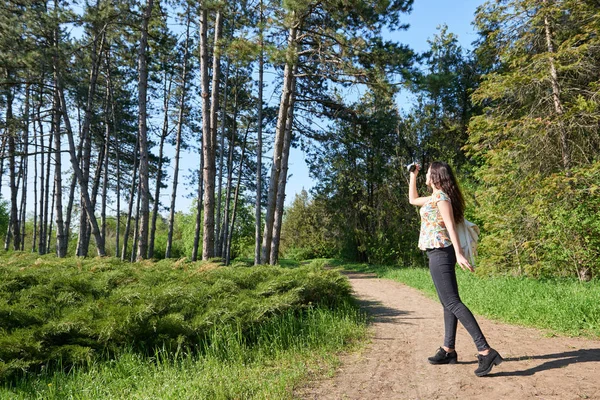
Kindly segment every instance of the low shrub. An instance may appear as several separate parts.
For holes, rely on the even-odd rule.
[[[39,258],[30,254],[15,253],[0,258],[3,265],[0,269],[0,378],[5,378],[17,371],[37,370],[43,366],[56,365],[68,366],[88,363],[102,356],[112,356],[128,349],[150,355],[158,348],[174,351],[188,350],[201,352],[210,347],[210,338],[215,328],[235,327],[250,342],[257,326],[283,314],[300,313],[308,307],[334,307],[350,298],[350,284],[338,272],[324,270],[316,265],[307,265],[292,269],[270,266],[248,266],[225,267],[212,263],[194,263],[164,260],[156,263],[146,262],[131,264],[109,258],[87,259],[59,259],[49,256]]]

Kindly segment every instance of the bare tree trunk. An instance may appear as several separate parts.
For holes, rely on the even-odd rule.
[[[67,136],[69,145],[69,149],[71,164],[80,185],[80,191],[83,193],[85,210],[88,217],[88,221],[92,227],[92,233],[96,242],[97,254],[102,257],[106,256],[104,241],[100,234],[100,232],[88,192],[87,182],[84,177],[76,157],[76,150],[74,142],[73,133],[67,111],[66,103],[62,89],[60,78],[59,77],[58,82],[60,97],[61,108],[63,112],[63,117],[67,131]]]
[[[225,133],[226,121],[226,114],[228,94],[227,90],[228,86],[228,80],[230,65],[228,62],[224,79],[224,88],[223,90],[224,94],[223,107],[221,111],[221,128],[219,152],[219,169],[217,189],[218,192],[217,197],[216,230],[215,251],[215,256],[221,256],[221,216],[222,194],[222,183],[223,173],[224,151]]]
[[[40,88],[40,99],[37,111],[37,120],[39,125],[40,153],[40,187],[39,210],[39,237],[38,250],[39,254],[45,254],[44,240],[45,234],[44,210],[45,198],[47,195],[47,190],[45,190],[45,183],[46,179],[45,168],[44,132],[41,116],[41,109],[43,94],[42,88]]]
[[[49,222],[50,220],[46,241],[46,245],[47,253],[49,253],[51,248],[52,240],[52,235],[53,225],[52,221],[54,220],[54,212],[56,196],[57,191],[56,186],[54,183],[53,188],[52,195],[51,200],[52,198],[50,209],[50,213]],[[55,249],[55,255],[56,253],[56,249]]]
[[[278,264],[280,238],[284,207],[285,203],[285,191],[287,179],[288,165],[290,149],[292,138],[294,100],[295,78],[292,87],[290,105],[288,109],[288,114],[286,122],[286,126],[282,152],[281,171],[278,179],[276,207],[275,207],[273,228],[272,241],[270,256],[270,264],[273,265]]]
[[[99,72],[105,39],[105,33],[100,34],[100,43],[98,46],[98,36],[96,35],[92,45],[91,58],[92,63],[87,97],[81,135],[82,147],[82,156],[80,160],[81,164],[81,168],[86,187],[89,187],[89,183],[91,159],[91,150],[92,144],[90,128],[93,109],[93,103],[96,91]],[[90,238],[90,228],[85,221],[90,218],[86,214],[86,208],[84,205],[85,200],[81,198],[81,210],[80,219],[79,234],[76,255],[85,257],[88,253]],[[95,6],[98,7],[99,0]],[[102,32],[106,29],[105,25]]]
[[[52,127],[48,138],[47,149],[47,158],[45,167],[46,169],[45,192],[46,193],[44,205],[44,235],[40,237],[40,241],[44,244],[41,246],[44,250],[42,254],[49,254],[48,240],[47,239],[49,234],[48,232],[51,228],[52,220],[52,216],[49,216],[50,213],[49,208],[50,199],[53,199],[53,194],[51,197],[50,190],[50,170],[52,155],[54,151],[52,146],[52,142],[54,138],[54,130]]]
[[[289,56],[284,71],[284,81],[277,123],[272,166],[268,194],[268,201],[261,253],[261,263],[267,263],[270,257],[275,209],[276,203],[278,179],[281,167],[281,162],[283,143],[285,132],[286,123],[291,96],[293,79],[293,68]],[[295,53],[297,33],[297,26],[293,25],[289,30],[288,43],[288,53],[292,54]]]
[[[140,211],[141,195],[140,191],[141,191],[140,185],[138,183],[138,188],[136,208],[136,214],[134,228],[133,243],[137,243],[139,239],[139,227]],[[132,262],[136,261],[136,250],[135,246],[132,246],[132,249],[130,257],[130,262]]]
[[[24,146],[21,169],[23,178],[22,179],[21,205],[20,208],[21,232],[21,246],[20,250],[24,251],[25,246],[26,226],[26,217],[28,182],[29,137],[30,111],[29,105],[30,101],[30,84],[27,84],[25,89],[24,122],[23,140]]]
[[[32,252],[37,252],[37,224],[38,220],[37,216],[38,192],[38,172],[37,155],[38,151],[37,134],[37,130],[36,126],[35,121],[32,121],[33,133],[34,155],[34,162],[33,160],[34,168],[34,186],[33,190],[34,194],[34,203],[33,220],[32,243]]]
[[[210,105],[210,113],[208,107],[209,103],[208,98],[209,93],[208,80],[208,51],[207,36],[208,14],[206,10],[202,10],[201,29],[201,74],[203,106],[203,146],[204,168],[203,174],[204,190],[203,248],[202,257],[205,261],[214,256],[215,234],[215,183],[216,167],[215,162],[216,128],[219,90],[220,60],[220,52],[219,45],[222,29],[222,14],[219,9],[216,14],[215,25],[213,60],[213,66],[212,70],[213,78],[212,93]]]
[[[154,257],[154,250],[156,226],[159,208],[160,188],[162,180],[162,172],[165,140],[169,133],[169,120],[168,116],[169,110],[169,100],[171,92],[172,77],[170,78],[165,76],[164,99],[163,107],[164,111],[163,127],[160,139],[159,147],[158,166],[155,190],[151,224],[150,231],[150,237],[148,247],[148,253],[147,257],[151,259]]]
[[[559,118],[559,127],[561,148],[563,167],[566,172],[571,168],[571,157],[569,145],[568,131],[560,118],[564,115],[564,110],[561,99],[561,94],[555,62],[555,52],[552,40],[553,40],[552,31],[547,11],[546,10],[544,17],[544,25],[547,49],[548,53],[550,74],[552,89],[552,95],[555,111]],[[543,0],[544,5],[548,6],[548,0]]]
[[[242,145],[236,186],[234,198],[233,202],[233,206],[231,222],[225,242],[226,242],[225,259],[225,266],[230,264],[232,240],[236,217],[239,194],[241,184],[241,180],[243,169],[244,158],[245,154],[247,138],[250,127],[248,124],[244,137]]]
[[[237,133],[238,103],[237,88],[235,89],[234,108],[232,116],[232,124],[228,147],[227,178],[226,194],[223,224],[222,238],[218,239],[221,244],[222,242],[222,247],[219,252],[221,255],[225,255],[227,243],[229,220],[229,214],[231,199],[231,195],[233,180],[233,158],[235,146],[235,137]]]
[[[184,51],[182,78],[181,95],[179,106],[176,141],[175,157],[173,177],[173,185],[171,197],[167,244],[165,254],[165,258],[171,258],[173,236],[176,198],[178,182],[181,141],[182,131],[184,116],[187,76],[187,64],[189,55],[190,17],[190,11],[188,5],[186,28],[186,39]]]
[[[54,107],[53,115],[54,123],[55,168],[54,177],[54,183],[55,191],[53,201],[55,202],[56,224],[57,231],[56,240],[56,253],[59,258],[64,258],[67,254],[67,242],[65,233],[63,217],[62,194],[62,171],[61,148],[60,122],[61,118],[61,113],[60,109],[61,105],[58,82],[58,43],[59,33],[57,27],[54,33],[54,43],[56,47],[56,51],[54,55],[54,95],[53,99]]]
[[[139,73],[138,90],[139,117],[138,121],[139,153],[140,160],[139,169],[140,205],[139,238],[137,252],[137,260],[147,258],[148,248],[149,206],[149,161],[147,131],[147,84],[148,77],[147,54],[148,29],[153,7],[153,0],[147,0],[144,16],[138,56],[138,69]]]
[[[115,104],[113,92],[113,86],[111,77],[110,48],[106,53],[105,61],[106,63],[106,82],[108,94],[108,101],[110,105],[111,116],[110,121],[114,135],[114,139],[115,143],[114,147],[116,168],[116,220],[115,257],[120,258],[120,208],[121,184],[120,161],[120,156],[119,137],[117,133],[115,120],[116,116],[115,108]],[[110,139],[107,142],[107,156],[110,151]],[[106,241],[106,233],[103,231],[103,236]],[[108,169],[108,157],[105,164]],[[104,204],[107,201],[105,192]],[[138,150],[134,150],[134,159],[135,157],[135,152]],[[136,172],[134,167],[134,177]],[[131,178],[135,181],[135,177]]]
[[[18,207],[18,190],[17,181],[16,158],[16,122],[14,118],[12,109],[14,98],[11,87],[9,85],[6,90],[6,133],[8,137],[9,170],[10,192],[11,199],[10,206],[10,212],[9,233],[7,236],[5,244],[5,250],[9,250],[11,237],[13,240],[13,250],[20,250],[20,233]],[[7,69],[6,74],[7,81],[11,81],[12,78],[10,73]]]
[[[136,140],[136,144],[134,148],[133,159],[134,161],[133,170],[128,206],[128,212],[126,222],[125,230],[123,240],[123,244],[121,254],[121,260],[125,260],[127,253],[128,241],[131,228],[131,224],[135,194],[137,176],[138,160],[139,136]]]
[[[263,9],[263,1],[260,1],[260,48],[258,86],[258,110],[257,133],[257,161],[256,184],[255,219],[255,249],[254,264],[257,265],[261,263],[261,227],[262,215],[261,211],[262,189],[262,145],[263,109],[264,53],[263,22],[264,24]]]
[[[102,178],[102,192],[101,215],[101,234],[106,244],[107,221],[106,216],[108,185],[108,176],[110,141],[110,129],[109,108],[111,100],[110,97],[110,88],[108,83],[106,87],[104,120],[105,128],[104,151],[104,156]]]
[[[203,197],[204,195],[203,191],[204,191],[202,175],[203,167],[203,162],[204,158],[202,157],[203,149],[200,149],[200,166],[198,176],[198,191],[196,220],[194,241],[192,253],[192,261],[196,261],[198,257],[198,253],[200,245],[199,243],[200,239],[200,235],[202,224]]]

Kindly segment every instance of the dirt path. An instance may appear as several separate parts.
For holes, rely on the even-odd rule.
[[[477,366],[476,349],[466,330],[459,324],[457,339],[458,364],[435,366],[427,363],[427,357],[432,355],[443,341],[443,321],[441,305],[407,286],[370,275],[353,273],[348,275],[355,292],[373,318],[373,337],[371,343],[360,354],[346,355],[333,378],[320,381],[312,387],[302,389],[297,396],[306,399],[508,399],[600,399],[600,341],[559,337],[549,337],[542,331],[496,323],[478,316],[478,321],[490,344],[503,355],[505,362],[493,369],[491,374],[482,378],[476,377],[473,372]]]

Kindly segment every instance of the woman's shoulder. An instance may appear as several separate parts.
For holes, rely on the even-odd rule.
[[[433,202],[446,201],[450,201],[450,197],[444,192],[440,190],[438,190],[433,193],[432,194],[431,198]]]

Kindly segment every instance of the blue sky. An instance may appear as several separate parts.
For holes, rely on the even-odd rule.
[[[449,32],[456,34],[460,43],[465,48],[471,48],[471,43],[476,39],[476,35],[471,24],[476,8],[485,2],[482,0],[462,0],[458,1],[444,0],[414,0],[412,13],[405,16],[403,22],[410,24],[410,28],[405,31],[398,31],[391,33],[387,39],[409,45],[415,51],[422,52],[428,49],[427,40],[437,33],[437,27],[443,24],[448,25]],[[290,156],[289,174],[291,175],[288,181],[286,189],[286,204],[290,204],[298,193],[303,189],[309,190],[313,187],[315,182],[310,178],[304,154],[300,149],[292,149]],[[191,187],[184,177],[180,178],[181,185],[178,190],[177,209],[186,212],[191,208],[192,200],[186,194],[195,192],[195,188]],[[187,175],[190,169],[197,169],[197,154],[193,153],[182,154],[182,175]],[[406,110],[410,105],[410,97],[405,94],[398,96],[399,107]],[[278,102],[280,93],[274,93],[272,88],[265,88],[265,95],[273,101]],[[162,191],[161,202],[166,205],[170,200],[170,187]],[[270,168],[270,159],[272,155],[272,150],[267,150],[264,154],[263,162]],[[9,199],[9,189],[7,184],[2,184],[2,194],[4,199]],[[28,211],[33,208],[33,193],[27,196],[31,199],[28,203]],[[29,180],[30,191],[33,186],[33,176]],[[166,168],[168,173],[172,174],[172,165]],[[167,153],[175,151],[167,146]],[[68,165],[68,159],[64,159],[64,165]],[[114,209],[109,209],[109,213],[115,213]],[[5,175],[3,183],[7,182]]]
[[[458,1],[446,0],[415,0],[412,13],[405,17],[404,22],[410,23],[410,28],[405,31],[398,31],[391,33],[388,39],[409,45],[414,51],[423,52],[429,49],[427,41],[436,34],[438,26],[444,24],[448,25],[448,30],[456,35],[462,47],[466,49],[472,49],[471,43],[476,40],[477,36],[471,24],[474,18],[474,14],[478,6],[484,3],[484,0],[462,0]],[[286,187],[286,204],[290,205],[296,195],[303,189],[308,190],[312,188],[315,182],[310,178],[304,154],[300,149],[293,149],[290,154],[289,174],[291,174]],[[400,108],[405,109],[410,101],[408,96],[399,96],[399,101],[406,104],[399,104]]]

